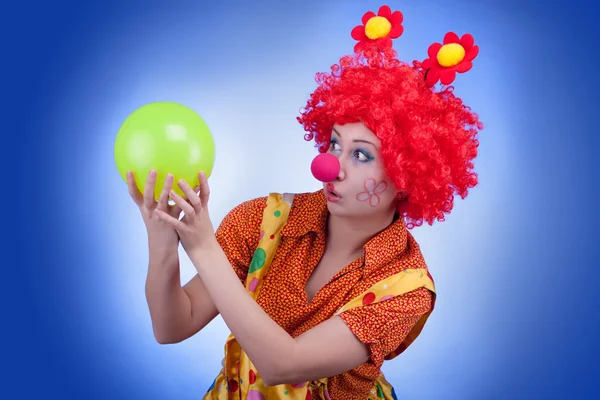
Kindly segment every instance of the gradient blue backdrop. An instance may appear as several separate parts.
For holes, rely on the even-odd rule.
[[[218,155],[212,180],[211,216],[216,225],[239,202],[274,191],[306,191],[320,188],[307,171],[314,152],[294,118],[315,86],[313,76],[353,49],[349,33],[365,11],[379,8],[376,1],[326,1],[172,2],[127,2],[121,4],[93,2],[10,5],[2,14],[3,165],[5,196],[2,296],[2,398],[125,399],[200,399],[218,372],[227,328],[219,317],[190,341],[163,347],[154,341],[144,295],[147,250],[143,224],[113,163],[113,143],[120,124],[137,107],[156,100],[179,101],[192,107],[206,119],[214,132]],[[472,33],[482,50],[472,71],[456,78],[456,92],[479,113],[485,124],[476,166],[481,182],[443,223],[414,230],[436,281],[439,297],[437,308],[419,340],[401,357],[383,367],[401,399],[544,399],[597,398],[598,316],[598,262],[596,192],[598,177],[597,31],[594,11],[580,3],[556,1],[389,1],[405,14],[405,33],[395,44],[403,60],[424,59],[429,43],[440,41],[448,30]],[[183,259],[182,283],[192,278],[193,266]]]

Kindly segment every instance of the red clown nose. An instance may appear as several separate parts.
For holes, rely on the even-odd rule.
[[[339,174],[340,168],[340,164],[338,158],[333,155],[329,153],[323,153],[316,156],[313,160],[311,164],[311,171],[314,177],[318,180],[322,182],[329,182],[335,180]]]

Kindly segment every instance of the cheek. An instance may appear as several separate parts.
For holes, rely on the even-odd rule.
[[[382,199],[384,200],[388,198],[391,191],[390,185],[387,179],[379,177],[365,177],[356,196],[356,200],[364,203],[371,207],[379,207],[382,203]]]

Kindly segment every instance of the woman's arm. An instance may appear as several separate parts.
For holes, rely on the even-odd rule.
[[[297,383],[337,375],[353,368],[367,361],[369,357],[368,348],[353,334],[340,317],[335,317],[323,323],[294,339],[264,312],[248,293],[231,267],[226,256],[216,241],[211,245],[198,248],[190,257],[216,306],[227,325],[258,370],[260,375],[267,385],[275,385],[283,383]]]
[[[181,221],[159,210],[155,212],[161,220],[175,228],[186,251],[220,314],[267,384],[294,383],[334,376],[354,368],[374,355],[369,353],[374,347],[378,355],[392,351],[396,348],[380,348],[381,331],[377,328],[396,329],[397,320],[405,321],[392,313],[391,318],[378,318],[364,326],[353,324],[354,331],[345,325],[345,313],[321,324],[297,338],[293,338],[264,312],[246,290],[215,235],[207,207],[210,191],[205,173],[200,173],[200,198],[196,197],[190,187],[183,180],[180,184],[191,204],[186,203],[177,193],[172,192],[171,197],[184,210],[185,216]],[[360,340],[358,335],[352,334],[366,330],[374,334],[372,338]],[[388,307],[389,300],[378,304],[367,311],[378,310],[380,305]],[[377,320],[386,321],[383,326],[378,326]]]
[[[219,314],[205,286],[198,275],[189,281],[185,286],[181,287],[180,281],[179,268],[174,266],[160,265],[162,269],[171,268],[173,272],[164,272],[153,273],[151,266],[148,275],[146,285],[146,296],[151,315],[154,334],[156,341],[161,344],[172,344],[181,342],[196,334],[212,321]]]
[[[161,324],[162,330],[155,330],[155,336],[157,341],[162,344],[178,343],[192,336],[202,329],[216,317],[219,313],[204,283],[199,275],[194,276],[182,289],[180,282],[179,259],[169,269],[165,268],[151,268],[148,277],[150,283],[147,287],[148,302],[152,300],[156,293],[151,293],[166,285],[172,287],[171,291],[164,295],[169,297],[169,301],[163,301],[159,304],[164,310],[164,316],[168,323]],[[252,258],[254,249],[257,245],[262,214],[266,201],[266,196],[244,202],[235,207],[226,215],[215,233],[215,239],[226,254],[230,264],[239,281],[244,281]],[[165,273],[169,274],[166,278]]]

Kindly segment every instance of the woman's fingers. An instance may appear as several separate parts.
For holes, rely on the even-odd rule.
[[[182,210],[173,200],[173,204],[170,205],[169,213],[172,217],[179,218],[180,215],[182,211]],[[198,195],[200,186],[197,186],[193,188],[196,198]],[[190,201],[186,199],[183,199],[188,203],[190,203]]]
[[[200,211],[201,205],[200,198],[199,200],[198,196],[185,180],[184,181],[183,179],[179,181],[179,186],[187,198],[187,201],[193,206],[196,211]]]
[[[208,201],[208,184],[206,178],[200,182],[200,185],[193,188],[184,180],[179,180],[179,186],[185,195],[185,198],[179,195],[173,190],[174,178],[174,174],[167,174],[161,193],[157,202],[155,198],[155,191],[157,179],[157,170],[150,170],[148,174],[143,194],[141,193],[136,184],[134,173],[130,170],[126,174],[129,194],[136,204],[140,207],[144,206],[149,209],[157,208],[163,211],[168,215],[172,217],[178,218],[182,210],[188,215],[193,214],[201,209]],[[169,204],[169,198],[171,198],[175,204]]]
[[[172,174],[167,174],[163,188],[161,193],[159,199],[157,207],[158,208],[164,211],[166,211],[168,207],[169,194],[171,190],[174,178]]]
[[[148,208],[153,208],[155,204],[155,198],[154,196],[157,174],[155,170],[150,170],[146,183],[144,193],[144,205]]]
[[[170,191],[170,196],[178,207],[187,215],[194,215],[195,211],[194,207],[190,204],[173,190]]]
[[[200,189],[200,194],[199,196],[201,201],[201,205],[204,207],[208,206],[207,205],[209,200],[210,190],[208,182],[208,180],[205,173],[202,170],[199,175]]]
[[[140,207],[143,205],[143,197],[136,184],[135,177],[132,171],[127,171],[126,175],[128,188],[128,191],[131,197],[137,206]]]
[[[157,209],[154,210],[154,215],[162,221],[166,223],[178,231],[184,228],[184,223],[178,219],[170,215],[164,211],[157,208]]]

